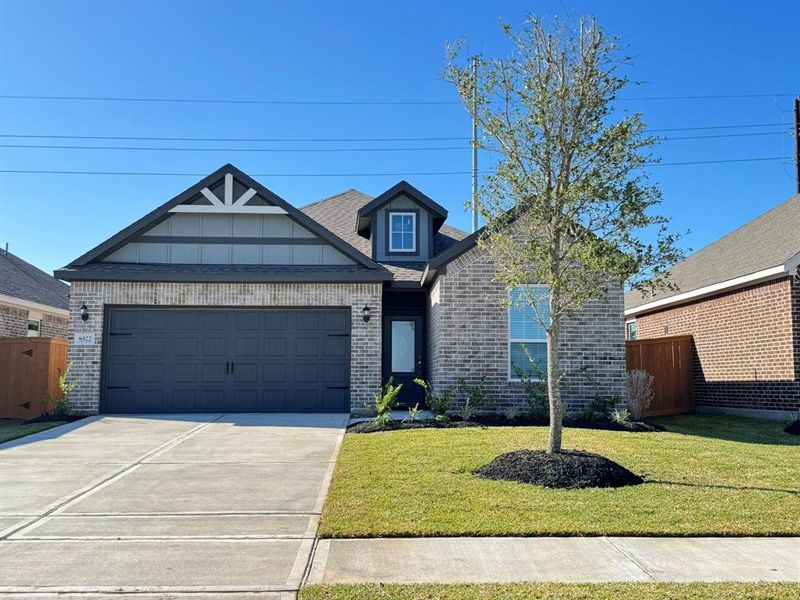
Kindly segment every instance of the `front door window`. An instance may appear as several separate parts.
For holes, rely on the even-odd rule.
[[[415,369],[415,322],[412,320],[394,320],[391,324],[391,371],[394,373],[412,373]]]

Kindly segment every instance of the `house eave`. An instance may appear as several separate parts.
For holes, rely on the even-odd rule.
[[[20,298],[3,294],[0,294],[0,304],[9,305],[18,308],[37,311],[54,315],[65,318],[69,316],[69,312],[65,309]]]
[[[800,255],[800,253],[785,264],[772,267],[746,275],[713,284],[634,307],[625,310],[625,317],[633,317],[646,313],[660,310],[689,302],[698,300],[724,292],[741,288],[790,275],[797,267],[796,260]]]
[[[373,270],[355,273],[290,273],[245,273],[229,272],[225,273],[157,272],[153,271],[129,272],[95,272],[65,269],[56,271],[56,277],[66,281],[104,281],[113,282],[128,281],[137,282],[220,283],[349,283],[390,281],[394,278],[390,272]]]

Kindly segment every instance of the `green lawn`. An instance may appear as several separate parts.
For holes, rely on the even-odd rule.
[[[783,423],[724,416],[692,415],[660,419],[670,431],[659,433],[631,433],[567,428],[563,446],[603,454],[646,478],[644,485],[614,489],[552,490],[525,484],[478,479],[471,473],[501,453],[524,448],[544,448],[546,427],[509,427],[418,430],[346,435],[322,519],[320,535],[326,537],[505,535],[800,535],[800,438],[782,432]]]
[[[46,430],[65,423],[64,421],[58,421],[24,424],[22,420],[6,419],[0,419],[0,443],[5,442],[19,438],[35,433]]]
[[[800,584],[776,584],[770,583],[748,584],[737,583],[687,584],[655,583],[613,584],[565,584],[551,583],[532,584],[434,585],[387,585],[373,584],[312,586],[300,589],[299,600],[561,600],[692,600],[709,599],[746,600],[793,600],[800,597]]]

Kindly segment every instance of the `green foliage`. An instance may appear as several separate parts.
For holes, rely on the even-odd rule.
[[[549,414],[548,397],[548,389],[545,374],[539,375],[539,380],[534,380],[522,369],[516,366],[515,370],[525,393],[527,408],[527,415],[532,419],[543,419]]]
[[[530,14],[519,31],[502,24],[509,48],[505,55],[477,57],[477,78],[463,52],[463,41],[449,46],[444,78],[453,84],[464,105],[483,131],[481,146],[495,151],[498,158],[478,194],[478,209],[486,225],[477,243],[494,259],[496,280],[510,288],[536,283],[550,287],[549,319],[539,319],[551,349],[548,371],[551,433],[547,451],[559,452],[564,409],[560,387],[564,374],[558,343],[564,321],[589,302],[603,301],[626,280],[636,289],[651,292],[670,285],[667,269],[684,255],[676,245],[680,237],[667,231],[668,218],[652,213],[660,201],[660,189],[649,180],[645,167],[658,159],[650,152],[658,140],[648,133],[641,114],[615,110],[614,102],[634,81],[630,80],[631,57],[621,51],[619,40],[608,35],[593,18],[549,22]]]
[[[398,396],[403,386],[402,384],[398,385],[393,385],[393,378],[390,377],[387,383],[374,395],[375,409],[375,413],[374,422],[381,424],[388,424],[391,420],[391,412],[396,406]]]
[[[71,361],[67,364],[65,369],[58,378],[59,394],[55,396],[51,394],[46,398],[45,403],[48,408],[48,413],[53,416],[60,417],[68,416],[72,410],[72,403],[70,397],[78,383],[69,379],[69,373],[74,363]]]
[[[614,422],[619,424],[624,425],[630,422],[630,418],[631,416],[627,409],[620,409],[614,408],[609,414],[609,418]]]
[[[437,421],[443,422],[448,420],[447,413],[450,409],[452,402],[452,397],[455,390],[452,388],[447,388],[438,394],[434,393],[428,382],[420,378],[418,378],[413,381],[424,389],[425,397],[425,404],[432,413]]]
[[[582,414],[583,420],[590,421],[600,420],[605,418],[609,418],[612,412],[622,400],[617,396],[603,396],[595,395],[589,406],[585,408]]]
[[[408,418],[404,420],[407,422],[414,422],[418,420],[420,410],[419,403],[416,403],[414,406],[408,409]]]
[[[508,421],[512,421],[516,420],[522,411],[518,405],[512,405],[506,408],[505,408],[503,412],[504,416]]]
[[[487,397],[485,391],[486,379],[484,375],[477,383],[471,383],[463,379],[458,379],[458,388],[465,396],[464,403],[459,413],[464,421],[469,421],[479,410],[494,406],[494,402]]]

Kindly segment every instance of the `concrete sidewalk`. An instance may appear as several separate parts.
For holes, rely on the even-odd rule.
[[[419,538],[319,540],[306,583],[488,583],[552,581],[577,583],[624,582],[800,582],[800,538],[650,538],[620,537],[546,538]]]

